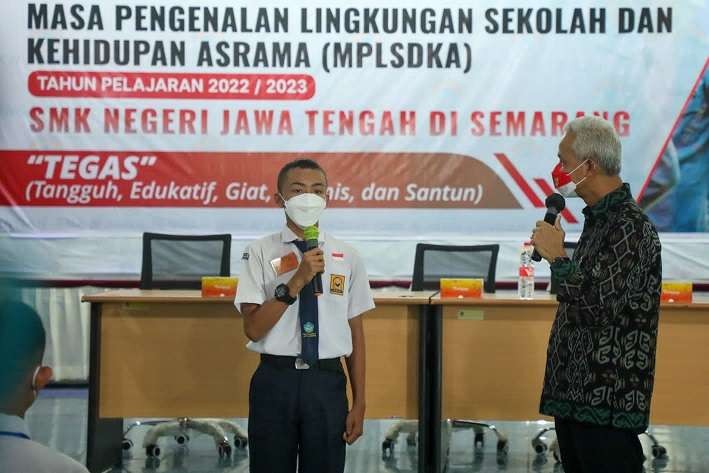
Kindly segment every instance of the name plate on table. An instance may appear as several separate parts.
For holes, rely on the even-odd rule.
[[[483,279],[479,278],[471,278],[467,279],[459,278],[440,278],[440,298],[478,298],[482,297]]]
[[[238,278],[234,277],[202,277],[201,284],[201,292],[203,297],[235,297],[238,282]]]
[[[663,281],[662,283],[661,302],[678,303],[691,303],[693,294],[693,286],[691,281]]]

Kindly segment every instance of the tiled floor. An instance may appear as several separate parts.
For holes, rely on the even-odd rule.
[[[540,428],[548,424],[533,422],[498,422],[497,427],[509,436],[510,448],[506,461],[500,463],[496,454],[494,437],[488,433],[485,447],[477,451],[472,448],[474,434],[470,431],[455,431],[451,437],[448,473],[503,471],[507,473],[547,472],[563,472],[550,453],[545,456],[536,456],[529,443]],[[85,458],[87,407],[87,391],[61,389],[42,393],[28,414],[28,420],[34,439],[59,450],[82,462]],[[159,462],[150,461],[141,447],[142,433],[140,428],[130,434],[136,444],[131,455],[125,458],[122,471],[127,473],[176,472],[185,473],[241,473],[248,472],[248,455],[237,449],[229,460],[220,462],[211,438],[195,434],[187,447],[178,447],[172,438],[160,440],[163,451]],[[651,458],[649,440],[643,436],[642,440],[648,460],[645,465],[646,472],[683,473],[709,473],[709,428],[653,426],[652,430],[659,442],[667,448],[670,457],[666,460],[658,461]],[[392,458],[382,459],[381,442],[392,420],[366,421],[365,436],[347,451],[347,473],[416,472],[416,448],[407,446],[404,434],[400,436]],[[245,427],[244,420],[236,421]],[[547,439],[553,440],[553,432]],[[120,469],[111,473],[122,473]]]

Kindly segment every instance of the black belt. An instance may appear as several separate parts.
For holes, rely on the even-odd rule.
[[[302,361],[297,357],[266,354],[261,354],[261,362],[284,369],[317,369],[325,371],[330,371],[344,373],[340,358],[322,359],[318,360],[316,366],[305,367]]]

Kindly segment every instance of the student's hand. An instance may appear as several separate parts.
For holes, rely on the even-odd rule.
[[[346,420],[346,430],[343,434],[343,438],[345,442],[350,445],[354,443],[363,434],[364,412],[364,408],[357,407],[355,406],[348,414]]]
[[[325,267],[324,260],[324,254],[321,248],[315,248],[305,252],[298,268],[288,285],[291,290],[291,295],[296,296],[299,291],[313,279],[316,274],[324,272]]]

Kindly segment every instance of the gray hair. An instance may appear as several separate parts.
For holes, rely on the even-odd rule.
[[[564,133],[573,132],[575,137],[572,147],[577,159],[581,161],[588,159],[596,163],[607,174],[612,176],[619,175],[621,168],[621,145],[619,136],[611,123],[597,116],[584,116],[573,120],[566,125]]]

